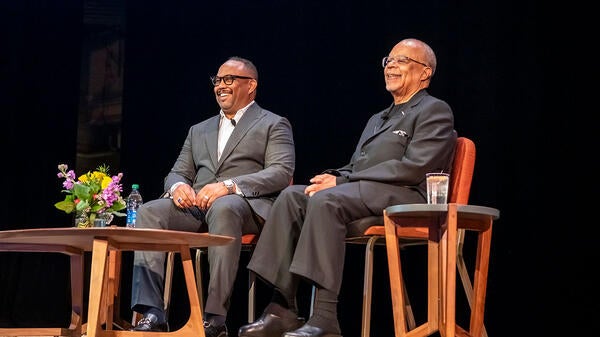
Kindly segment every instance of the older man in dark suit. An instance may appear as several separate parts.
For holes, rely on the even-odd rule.
[[[208,248],[210,275],[205,311],[205,333],[207,337],[219,337],[228,336],[225,321],[237,272],[241,247],[241,235],[248,233],[258,233],[271,208],[272,204],[279,192],[291,183],[295,166],[295,151],[291,125],[287,119],[262,108],[255,101],[258,83],[258,72],[253,63],[243,58],[233,57],[221,65],[216,76],[211,77],[216,100],[220,107],[220,113],[191,127],[176,161],[164,182],[165,194],[170,198],[162,198],[145,203],[138,211],[136,227],[180,230],[193,232],[204,231],[214,234],[230,236],[235,238],[232,244]],[[138,331],[168,331],[168,326],[163,307],[164,270],[165,254],[161,252],[135,252],[131,309],[144,315],[132,330]]]
[[[272,300],[258,320],[239,329],[239,337],[340,337],[341,331],[337,317],[337,306],[344,266],[346,225],[352,221],[363,217],[382,214],[385,207],[395,204],[414,203],[426,203],[426,188],[425,173],[435,171],[448,171],[451,166],[456,141],[453,114],[448,104],[428,94],[426,89],[436,68],[436,58],[432,49],[424,42],[414,39],[405,39],[396,44],[383,61],[383,72],[386,88],[392,95],[394,104],[370,118],[347,165],[335,170],[328,170],[312,178],[309,185],[294,185],[285,189],[277,199],[266,222],[248,268],[272,285],[274,289]],[[317,288],[312,315],[306,323],[299,317],[295,299],[298,284],[301,279],[309,280]]]

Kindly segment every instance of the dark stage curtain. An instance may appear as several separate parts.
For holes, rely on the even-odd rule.
[[[82,4],[76,1],[66,2],[24,0],[20,1],[3,1],[0,5],[0,31],[3,48],[0,56],[2,71],[1,117],[4,121],[2,134],[3,180],[3,215],[0,220],[0,230],[29,228],[69,226],[71,219],[54,208],[53,204],[61,198],[61,184],[56,175],[59,162],[74,163],[76,150],[78,102],[79,98],[82,10]],[[52,324],[66,322],[70,319],[70,306],[68,257],[58,254],[14,253],[0,253],[0,326]]]
[[[513,259],[525,251],[523,239],[511,237],[516,213],[521,223],[534,223],[526,205],[533,186],[524,182],[530,170],[537,167],[533,151],[525,151],[522,143],[533,142],[540,92],[531,81],[539,77],[540,70],[531,40],[535,38],[535,8],[524,3],[516,9],[496,2],[394,1],[358,2],[336,1],[231,1],[227,2],[136,0],[110,0],[125,6],[124,54],[121,146],[119,171],[124,172],[126,190],[132,182],[140,184],[145,201],[158,197],[162,191],[163,179],[174,162],[190,126],[219,112],[209,79],[227,57],[236,55],[253,59],[260,73],[257,103],[289,118],[293,126],[297,155],[295,183],[305,183],[314,173],[346,165],[368,117],[390,105],[391,97],[385,90],[380,59],[401,39],[414,36],[430,43],[438,55],[438,67],[429,92],[447,101],[454,110],[457,133],[475,140],[478,153],[470,202],[501,209],[501,217],[494,229],[485,325],[491,336],[509,335],[515,330],[505,323],[507,315],[503,308],[514,307],[512,297],[522,295],[526,290],[512,274],[524,267],[513,265]],[[75,167],[77,154],[78,117],[85,75],[82,64],[85,1],[18,0],[0,2],[2,88],[1,93],[3,180],[1,229],[70,226],[71,218],[52,205],[63,198],[60,181],[56,176],[59,162]],[[57,254],[0,253],[0,327],[65,325],[70,320],[68,257]],[[340,321],[345,337],[358,336],[360,329],[363,247],[349,247],[347,253],[345,275],[340,302]],[[393,334],[385,250],[377,246],[373,307],[372,336],[388,336]],[[246,256],[242,256],[241,267],[228,323],[232,335],[245,320]],[[421,255],[417,249],[406,254],[410,290],[423,288]],[[171,319],[173,328],[186,319],[185,299],[177,289],[184,286],[176,270]],[[125,254],[121,312],[128,316],[130,255]],[[269,295],[266,289],[259,288],[259,315]],[[311,289],[302,289],[300,301],[306,309]],[[510,320],[529,315],[524,308],[515,308]],[[411,299],[419,317],[424,299]],[[519,69],[528,69],[527,76],[515,77],[516,61]]]

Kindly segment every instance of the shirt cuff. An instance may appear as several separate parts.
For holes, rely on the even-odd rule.
[[[244,196],[244,195],[241,190],[238,186],[236,181],[235,178],[233,178],[231,179],[234,185],[234,190],[235,194],[236,194],[240,196]]]
[[[182,182],[178,182],[174,184],[170,187],[169,192],[172,195],[173,194],[175,189],[179,186],[186,183]]]

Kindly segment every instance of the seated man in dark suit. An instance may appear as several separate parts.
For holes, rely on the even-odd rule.
[[[178,157],[164,182],[165,192],[171,197],[152,200],[142,205],[138,211],[136,227],[178,230],[194,232],[206,231],[210,233],[235,237],[233,243],[223,246],[208,247],[210,277],[206,302],[204,328],[207,337],[227,337],[226,317],[238,268],[242,235],[248,233],[258,233],[278,193],[291,183],[295,166],[295,151],[291,125],[287,119],[262,108],[255,101],[258,83],[258,72],[253,63],[243,58],[232,57],[222,64],[216,75],[211,78],[220,112],[190,128]],[[135,252],[131,305],[133,310],[145,315],[132,330],[138,331],[168,331],[163,299],[165,252]]]
[[[386,88],[393,97],[392,105],[369,118],[348,165],[335,170],[328,170],[310,179],[310,185],[293,185],[285,189],[277,199],[263,229],[248,268],[274,288],[271,301],[258,320],[239,329],[239,337],[340,337],[341,331],[337,316],[337,307],[344,266],[346,225],[352,221],[363,217],[382,214],[385,207],[395,204],[414,203],[426,203],[426,188],[425,173],[435,171],[449,172],[453,158],[456,140],[452,110],[447,103],[430,95],[426,89],[436,68],[436,58],[432,49],[424,42],[414,39],[405,39],[396,44],[387,56],[383,58],[383,72]],[[313,314],[306,323],[298,315],[296,293],[300,280],[307,280],[316,286]]]

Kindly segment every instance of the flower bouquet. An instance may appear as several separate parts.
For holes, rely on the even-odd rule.
[[[64,189],[61,191],[67,194],[64,200],[53,204],[56,208],[69,214],[75,211],[77,215],[75,226],[81,228],[92,227],[97,217],[104,218],[108,224],[112,220],[113,216],[125,216],[125,213],[119,212],[126,208],[126,203],[121,195],[122,189],[121,181],[123,174],[119,173],[115,176],[109,176],[109,167],[105,165],[101,165],[94,172],[90,171],[80,176],[76,180],[76,173],[72,170],[68,170],[67,164],[60,164],[58,167],[59,172],[57,176],[65,179],[62,185]]]

